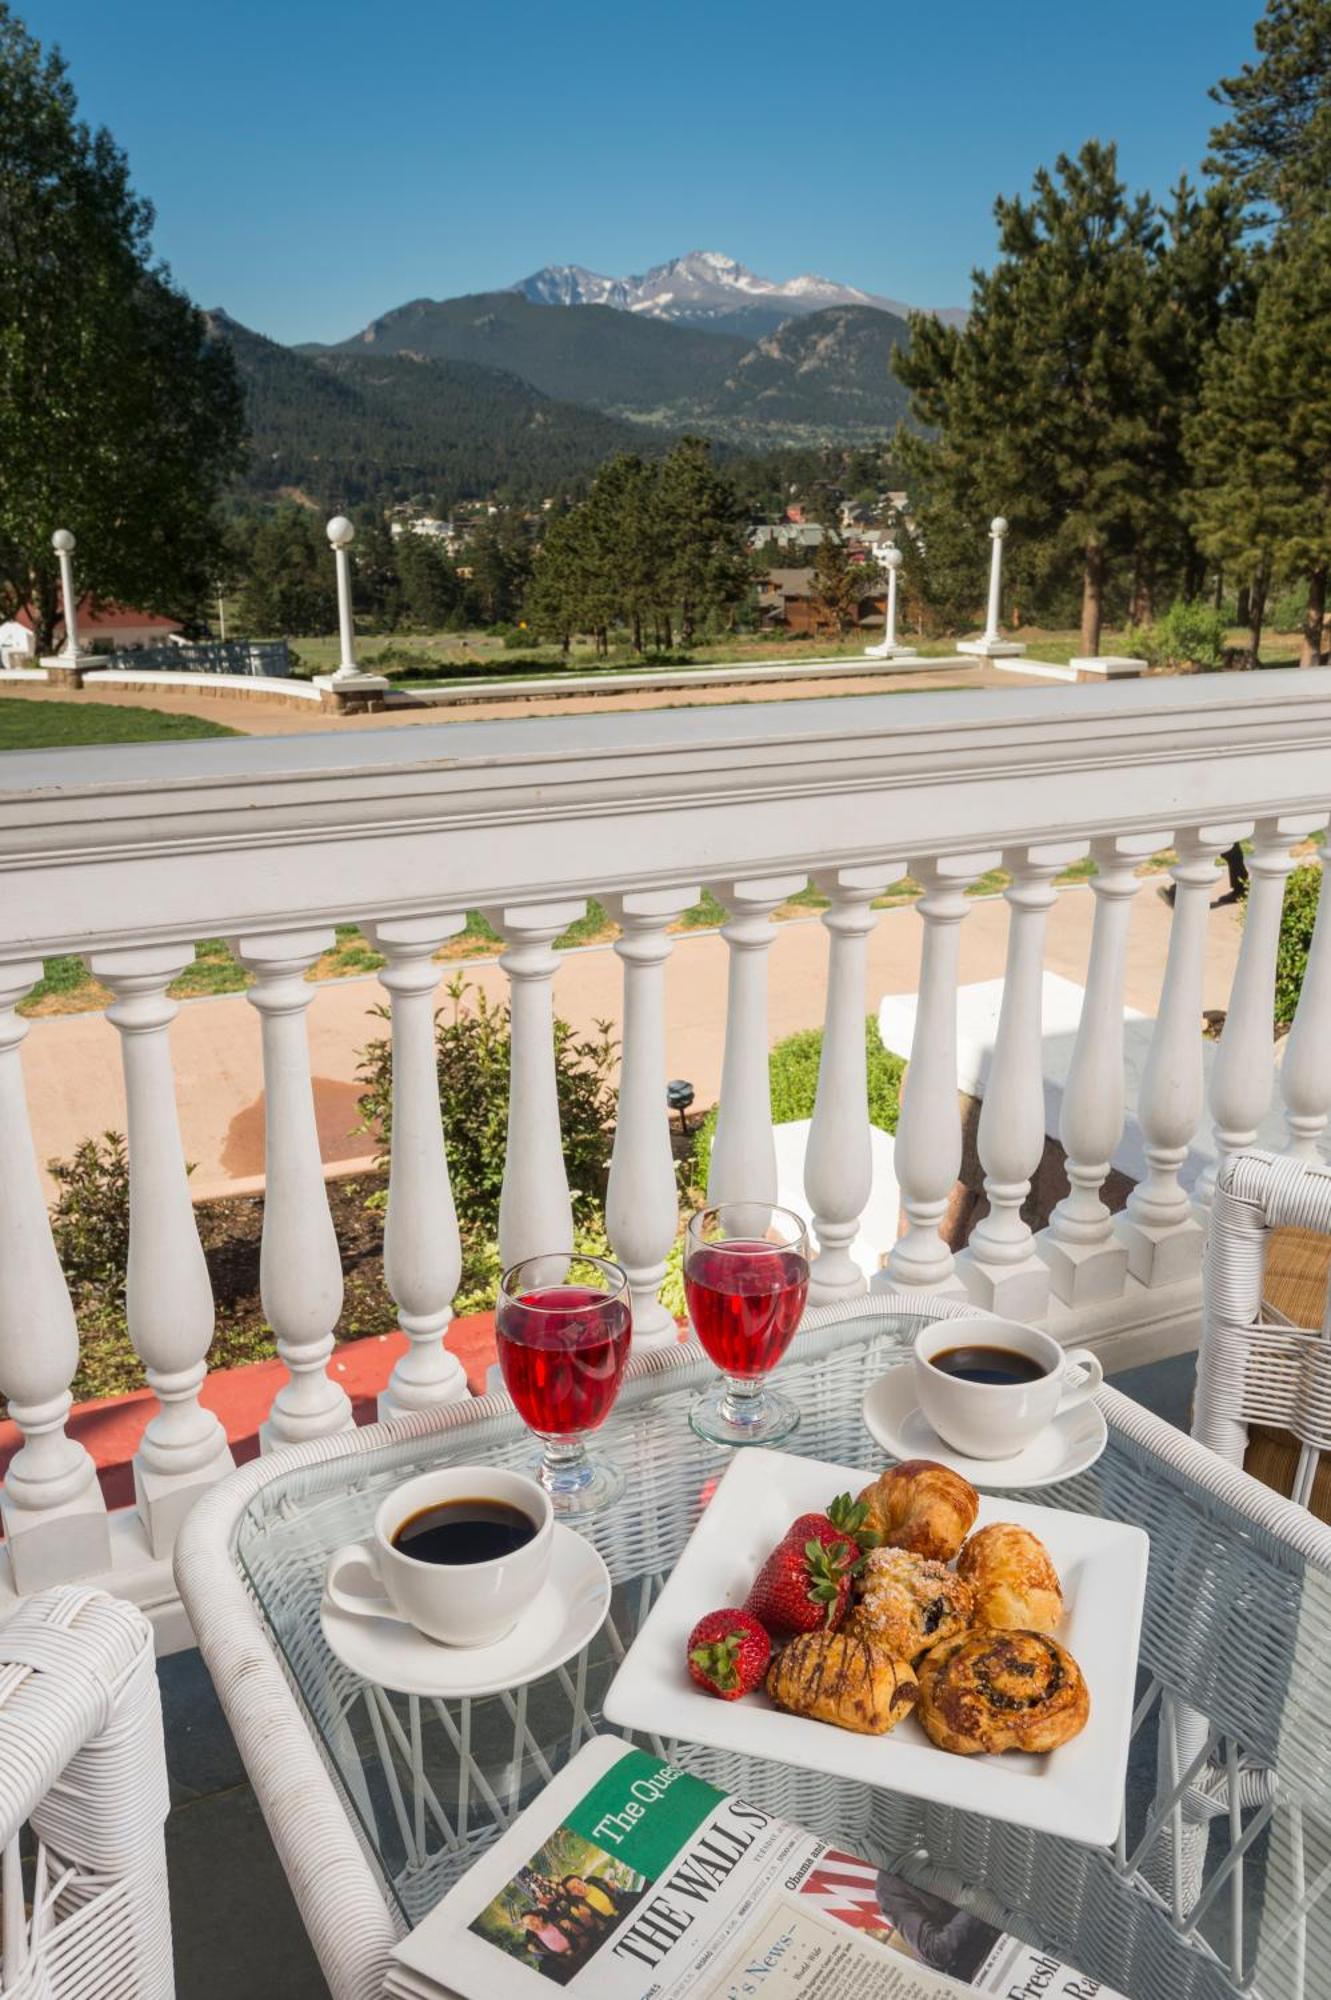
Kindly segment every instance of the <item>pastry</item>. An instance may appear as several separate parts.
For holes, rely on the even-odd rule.
[[[798,1635],[784,1647],[767,1673],[766,1690],[776,1705],[791,1712],[861,1733],[881,1735],[892,1729],[914,1704],[918,1687],[911,1667],[863,1637],[842,1632],[815,1631]]]
[[[995,1629],[1053,1632],[1064,1614],[1059,1577],[1043,1544],[1029,1530],[1012,1523],[999,1522],[986,1526],[966,1541],[957,1563],[957,1574],[970,1585],[974,1595],[974,1624]]]
[[[976,1630],[936,1646],[918,1665],[918,1716],[929,1738],[942,1749],[961,1755],[1007,1751],[1048,1752],[1080,1733],[1089,1716],[1089,1696],[1081,1670],[1070,1654],[1046,1632]]]
[[[980,1500],[974,1488],[956,1472],[931,1460],[907,1460],[883,1472],[858,1498],[869,1507],[868,1523],[888,1544],[943,1563],[953,1561],[975,1521]]]
[[[968,1629],[972,1622],[973,1601],[970,1586],[942,1563],[897,1548],[877,1548],[864,1557],[860,1597],[844,1627],[870,1639],[895,1658],[911,1661],[933,1646]]]

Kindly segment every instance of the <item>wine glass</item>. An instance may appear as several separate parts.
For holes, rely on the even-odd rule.
[[[804,1224],[796,1213],[767,1202],[735,1201],[704,1208],[691,1216],[686,1232],[684,1283],[690,1319],[705,1352],[723,1372],[721,1380],[692,1406],[689,1419],[696,1433],[713,1442],[735,1445],[776,1443],[790,1435],[800,1422],[797,1405],[767,1385],[764,1378],[779,1363],[803,1315],[809,1280],[809,1243]]]
[[[625,1481],[621,1468],[588,1452],[584,1437],[604,1421],[615,1401],[631,1344],[631,1307],[627,1276],[620,1266],[603,1258],[563,1252],[534,1256],[513,1266],[502,1276],[496,1310],[497,1351],[504,1382],[522,1419],[545,1445],[537,1473],[558,1516],[585,1515],[598,1511],[621,1494]]]

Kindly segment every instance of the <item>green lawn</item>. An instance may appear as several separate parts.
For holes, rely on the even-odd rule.
[[[148,708],[74,699],[67,701],[35,701],[20,697],[0,700],[0,750],[24,750],[92,744],[195,739],[236,735],[238,731],[185,715],[164,714]]]

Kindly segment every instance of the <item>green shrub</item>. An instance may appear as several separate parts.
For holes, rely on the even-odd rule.
[[[496,1228],[505,1154],[509,1087],[510,1021],[508,1008],[490,1001],[460,974],[445,987],[451,1007],[436,1015],[437,1070],[454,1200],[463,1232],[481,1230],[492,1236]],[[584,1225],[599,1221],[602,1214],[613,1136],[616,1095],[610,1080],[618,1052],[607,1023],[598,1023],[594,1038],[578,1039],[566,1022],[554,1023],[557,1086],[565,1162],[577,1220]],[[372,1042],[362,1051],[359,1069],[363,1129],[375,1131],[381,1141],[380,1163],[387,1165],[391,1128],[392,1043],[387,1038]]]
[[[97,1319],[124,1322],[129,1236],[129,1179],[126,1138],[118,1132],[110,1131],[82,1141],[69,1159],[48,1161],[48,1170],[59,1192],[51,1217],[54,1240],[77,1313],[89,1312]]]
[[[1175,668],[1190,667],[1200,671],[1218,671],[1224,663],[1227,628],[1222,613],[1198,600],[1177,600],[1159,620],[1145,628],[1129,627],[1121,637],[1125,653],[1146,658],[1151,665]]]
[[[810,1118],[814,1108],[823,1031],[815,1029],[796,1032],[777,1043],[768,1058],[773,1124],[782,1124]],[[867,1081],[870,1123],[892,1134],[897,1128],[900,1084],[905,1064],[883,1046],[876,1017],[871,1015],[865,1021]],[[713,1109],[699,1128],[695,1151],[694,1178],[701,1189],[706,1185],[717,1114]]]
[[[1290,1024],[1293,1020],[1301,991],[1317,910],[1323,870],[1319,865],[1311,864],[1295,868],[1287,879],[1281,920],[1276,968],[1275,1021],[1277,1026]]]

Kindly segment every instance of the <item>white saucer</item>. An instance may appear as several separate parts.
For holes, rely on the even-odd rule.
[[[1106,1419],[1092,1399],[1055,1418],[1028,1448],[1010,1457],[984,1461],[960,1454],[938,1436],[917,1403],[912,1366],[906,1362],[877,1379],[864,1395],[863,1419],[870,1434],[893,1459],[927,1458],[952,1468],[981,1489],[1036,1488],[1063,1481],[1093,1465],[1105,1449],[1108,1437]]]
[[[577,1532],[558,1522],[554,1528],[551,1568],[546,1584],[505,1638],[488,1646],[457,1648],[436,1643],[410,1627],[385,1618],[346,1613],[323,1596],[319,1620],[326,1643],[339,1661],[366,1680],[408,1695],[457,1699],[511,1691],[551,1672],[582,1650],[602,1625],[611,1599],[611,1579],[599,1552]]]

